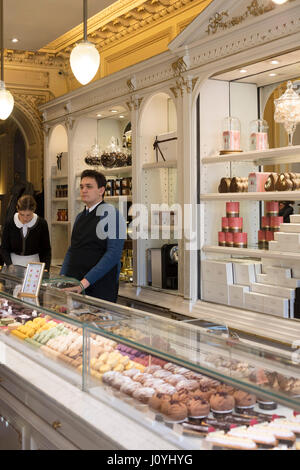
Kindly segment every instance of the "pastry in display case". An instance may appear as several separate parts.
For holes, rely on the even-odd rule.
[[[134,414],[142,413],[153,426],[158,423],[185,437],[191,436],[199,438],[199,447],[243,449],[274,448],[294,448],[300,435],[300,422],[297,412],[300,406],[299,395],[299,370],[285,357],[275,357],[260,348],[253,353],[245,345],[231,343],[227,339],[201,333],[197,342],[197,332],[185,326],[148,318],[143,321],[124,321],[116,325],[102,326],[98,329],[87,327],[87,338],[104,337],[115,342],[114,349],[97,357],[90,357],[87,367],[89,378],[87,382],[89,391],[92,395],[101,400],[108,394],[111,398],[111,404],[126,413]],[[219,347],[223,351],[218,353]]]

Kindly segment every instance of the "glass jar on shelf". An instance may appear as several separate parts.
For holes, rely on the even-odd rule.
[[[223,148],[220,152],[221,155],[231,153],[237,152],[241,152],[240,145],[240,139],[241,129],[240,120],[235,117],[229,116],[224,119],[223,124]]]
[[[101,164],[106,168],[111,168],[115,166],[118,149],[115,137],[112,136],[109,144],[102,154],[101,157]]]
[[[96,167],[96,168],[101,165],[101,158],[100,153],[101,155],[100,149],[97,143],[93,144],[95,145],[92,145],[91,149],[86,152],[85,161],[86,164],[91,165]]]

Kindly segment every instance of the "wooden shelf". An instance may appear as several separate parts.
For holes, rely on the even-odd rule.
[[[300,261],[300,253],[290,252],[285,252],[265,250],[260,249],[248,248],[236,248],[222,247],[215,245],[206,245],[201,249],[205,253],[211,253],[223,255],[232,255],[243,256],[253,258],[269,258],[285,260],[291,260]]]
[[[67,175],[63,176],[55,175],[50,177],[52,178],[50,179],[54,180],[67,179],[68,177]]]
[[[123,198],[123,199],[127,198],[128,201],[132,201],[132,195],[125,196],[123,195],[121,196],[104,196],[104,200],[107,201],[118,201],[118,200]]]
[[[259,200],[264,201],[268,201],[272,200],[279,201],[284,201],[289,200],[291,201],[296,200],[300,200],[300,191],[274,191],[270,192],[254,192],[232,193],[217,193],[201,194],[200,199],[202,201],[218,201],[216,200],[225,201],[236,201],[251,200],[255,201]]]
[[[59,198],[54,198],[53,197],[52,202],[55,202],[68,201],[68,197],[61,197]]]
[[[115,176],[127,174],[130,175],[132,174],[132,166],[125,166],[123,167],[117,167],[109,168],[99,167],[98,171],[106,176]],[[78,172],[77,174],[76,172],[76,177],[80,177],[82,172]]]
[[[262,165],[266,165],[282,163],[291,163],[300,162],[300,146],[290,146],[286,147],[264,150],[265,151],[255,151],[236,153],[219,156],[221,155],[210,157],[206,157],[201,160],[203,164],[211,164],[229,162],[241,163],[246,162],[253,162],[256,166]]]
[[[148,169],[167,168],[177,168],[177,160],[170,160],[168,161],[162,161],[150,163],[146,163],[142,165],[142,169],[146,170]]]

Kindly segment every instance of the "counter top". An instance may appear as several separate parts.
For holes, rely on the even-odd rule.
[[[163,292],[157,291],[147,288],[138,287],[128,284],[120,285],[119,294],[120,296],[166,309],[172,312],[183,315],[190,318],[209,321],[225,325],[229,328],[249,334],[262,339],[266,339],[285,346],[291,347],[295,341],[299,340],[300,334],[300,320],[289,320],[248,310],[198,300],[197,302],[193,303],[185,299],[181,296],[176,296]]]

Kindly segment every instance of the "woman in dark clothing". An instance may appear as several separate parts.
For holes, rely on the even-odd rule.
[[[290,205],[294,203],[291,201],[281,201],[283,202],[279,202],[279,216],[282,216],[283,218],[284,223],[290,223],[290,214],[291,216],[294,212],[294,208]]]
[[[5,224],[2,237],[1,254],[7,267],[11,264],[25,266],[30,262],[44,262],[46,271],[50,269],[51,257],[51,250],[48,226],[46,220],[38,216],[34,212],[36,208],[36,203],[33,197],[28,195],[24,195],[17,201],[17,211],[12,219]]]

